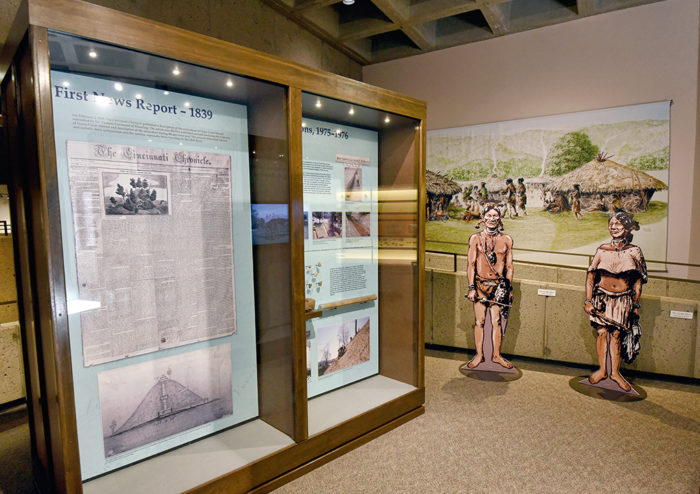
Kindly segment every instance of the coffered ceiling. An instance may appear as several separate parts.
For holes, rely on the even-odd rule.
[[[262,0],[363,65],[404,57],[569,21],[614,10],[655,2],[660,0],[355,0],[351,6],[339,0]]]

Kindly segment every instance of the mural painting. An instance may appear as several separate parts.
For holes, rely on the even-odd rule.
[[[644,226],[637,236],[649,258],[661,261],[666,259],[667,214],[668,201],[670,101],[458,128],[429,131],[427,141],[426,250],[467,254],[466,240],[473,231],[474,225],[483,219],[485,202],[496,202],[506,228],[517,244],[515,259],[586,266],[590,253],[603,241],[608,217],[619,210],[633,213]],[[586,254],[581,256],[557,256],[557,254]]]

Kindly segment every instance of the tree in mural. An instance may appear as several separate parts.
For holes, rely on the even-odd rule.
[[[545,170],[548,175],[553,176],[559,176],[574,170],[595,158],[599,152],[599,148],[591,142],[590,138],[584,132],[569,132],[557,140],[550,150],[545,165]]]

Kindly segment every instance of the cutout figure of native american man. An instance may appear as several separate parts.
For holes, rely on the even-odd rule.
[[[613,381],[625,392],[630,392],[631,386],[620,373],[619,368],[622,359],[631,364],[639,351],[639,339],[641,335],[641,329],[638,324],[642,286],[647,280],[646,264],[641,249],[632,243],[632,230],[639,230],[639,225],[630,214],[624,211],[617,211],[609,219],[608,228],[612,239],[598,248],[588,270],[586,281],[586,297],[584,309],[597,333],[596,347],[599,367],[587,380],[594,385],[609,377]]]
[[[467,276],[469,285],[466,297],[473,303],[475,318],[474,332],[476,351],[475,357],[465,366],[469,369],[475,369],[485,360],[484,343],[485,336],[484,331],[487,314],[490,315],[492,329],[491,333],[492,353],[490,360],[506,369],[510,369],[514,366],[500,354],[502,340],[512,299],[513,261],[513,241],[510,236],[501,232],[502,227],[501,216],[497,203],[487,202],[484,206],[481,224],[485,224],[485,230],[471,235],[469,242]]]

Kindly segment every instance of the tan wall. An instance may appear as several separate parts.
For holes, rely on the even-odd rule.
[[[585,269],[544,267],[515,263],[514,302],[502,346],[503,353],[589,365],[596,364],[595,334],[583,309],[585,297]],[[647,372],[696,378],[700,377],[700,334],[698,330],[698,310],[700,306],[700,282],[651,278],[644,287],[641,305],[642,349],[638,358],[629,368]],[[463,297],[467,290],[466,257],[457,255],[456,264],[452,255],[432,254],[426,258],[426,343],[470,349],[474,349],[474,318],[472,305]],[[670,310],[693,313],[692,319],[670,318]],[[555,290],[555,297],[546,297],[538,294],[539,288]]]
[[[119,10],[228,41],[303,64],[312,67],[356,79],[361,79],[361,68],[359,64],[266,5],[261,0],[147,0],[88,0],[92,3]]]
[[[667,0],[467,45],[364,67],[363,78],[365,82],[398,91],[428,102],[428,129],[438,129],[673,99],[671,110],[671,153],[668,260],[700,264],[700,248],[700,159],[700,138],[697,133],[700,108],[698,78],[698,60],[700,4],[697,0]],[[700,279],[700,269],[673,268],[672,276]],[[691,238],[696,246],[691,249]]]

